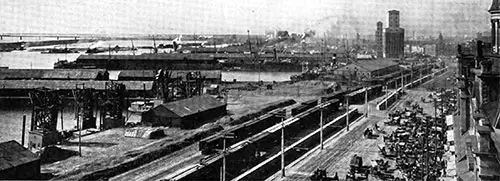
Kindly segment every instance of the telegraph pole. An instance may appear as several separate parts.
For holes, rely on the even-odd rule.
[[[281,117],[281,128],[282,126],[281,133],[281,173],[282,171],[281,175],[283,179],[285,176],[285,158],[284,153],[285,155],[284,151],[285,143],[284,139],[285,135],[283,134],[285,134],[284,129],[285,125],[284,124],[284,117]]]
[[[226,139],[231,139],[235,138],[235,135],[232,133],[228,133],[223,135],[223,141],[222,156],[222,161],[221,174],[220,178],[222,181],[226,181],[226,156],[227,152],[226,143]]]
[[[349,96],[347,96],[346,99],[346,128],[348,132],[349,130]]]
[[[322,105],[320,108],[320,147],[322,151],[324,147],[323,142],[323,111],[324,107]]]
[[[365,108],[366,110],[365,117],[368,117],[369,108],[368,101],[368,87],[365,86]]]
[[[223,141],[223,158],[222,173],[222,181],[226,181],[226,157],[225,159],[226,151],[226,139],[224,136]]]

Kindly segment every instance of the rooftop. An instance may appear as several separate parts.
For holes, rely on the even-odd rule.
[[[495,11],[499,11],[500,9],[500,4],[499,0],[493,0],[489,10],[487,10],[491,13]]]
[[[0,89],[34,89],[42,87],[59,90],[70,90],[75,89],[77,84],[82,85],[82,84],[87,88],[93,88],[99,90],[105,90],[105,83],[110,83],[111,81],[95,81],[73,80],[0,80]],[[143,90],[143,84],[145,84],[148,91],[152,88],[153,81],[113,81],[115,83],[120,83],[124,84],[127,90]]]
[[[359,66],[361,66],[360,67],[369,71],[373,71],[381,69],[392,66],[398,65],[399,64],[395,62],[390,59],[377,59],[373,60],[365,60],[352,63]]]
[[[227,105],[226,104],[213,97],[205,95],[203,95],[172,102],[170,102],[160,105],[166,108],[174,113],[179,116],[182,117],[188,116],[194,114]]]
[[[0,170],[4,170],[24,164],[38,160],[39,160],[38,156],[25,148],[20,144],[18,142],[11,140],[13,141],[9,141],[0,143]]]
[[[0,79],[68,79],[81,80],[86,79],[88,80],[100,78],[106,79],[106,70],[102,69],[0,69]]]

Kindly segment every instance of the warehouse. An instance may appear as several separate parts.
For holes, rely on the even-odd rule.
[[[158,106],[142,114],[142,122],[147,125],[156,126],[160,126],[179,127],[185,129],[189,129],[198,127],[205,123],[217,118],[226,114],[226,108],[227,104],[222,102],[217,99],[207,95],[203,95],[185,99],[173,102],[166,103]]]
[[[0,143],[0,180],[28,180],[39,179],[40,175],[40,160],[37,155],[31,152],[15,141],[8,141]]]
[[[200,76],[204,77],[204,80],[208,83],[218,83],[221,81],[222,75],[220,70],[171,70],[171,77],[174,78],[181,77],[185,82],[187,74],[190,73],[200,72]],[[118,80],[127,81],[132,81],[130,80],[139,81],[152,81],[154,80],[157,73],[157,71],[153,70],[120,70],[118,73]]]
[[[397,62],[387,59],[377,59],[375,60],[368,60],[358,61],[339,68],[333,71],[335,75],[341,75],[353,80],[362,80],[369,79],[386,75],[396,72],[400,70]]]
[[[3,80],[108,80],[110,74],[106,70],[102,69],[0,69],[0,79]]]

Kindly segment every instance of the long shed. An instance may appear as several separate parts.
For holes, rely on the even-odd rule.
[[[9,141],[0,143],[0,180],[30,180],[39,179],[40,175],[40,160],[38,156],[27,149],[17,142],[12,140],[13,141]]]
[[[198,127],[218,117],[222,116],[226,114],[226,110],[227,104],[222,102],[215,98],[207,95],[203,95],[172,102],[165,103],[153,108],[150,110],[142,114],[142,122],[154,126],[160,126],[179,127],[185,129],[189,129]]]

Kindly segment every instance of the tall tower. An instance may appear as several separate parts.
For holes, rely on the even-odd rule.
[[[389,26],[390,27],[386,28],[385,35],[385,45],[386,57],[393,58],[403,58],[404,54],[404,29],[399,27],[399,15],[400,15],[399,11],[395,10],[391,10],[390,12],[389,10]]]
[[[383,23],[380,21],[378,21],[377,24],[377,29],[375,34],[376,42],[376,48],[377,58],[383,58]]]
[[[438,38],[438,42],[436,47],[437,51],[436,49],[437,56],[440,56],[444,54],[444,50],[445,46],[443,38],[442,33],[440,33]]]
[[[399,11],[395,10],[391,10],[390,12],[389,10],[389,28],[398,28],[400,27],[399,22],[399,15],[400,15]]]
[[[499,35],[500,27],[500,4],[499,0],[493,0],[490,9],[487,11],[490,13],[491,19],[491,26],[492,30],[491,31],[492,44],[493,48],[493,53],[495,54],[499,54],[500,52],[499,53],[500,43],[499,45],[500,39],[500,33]]]

